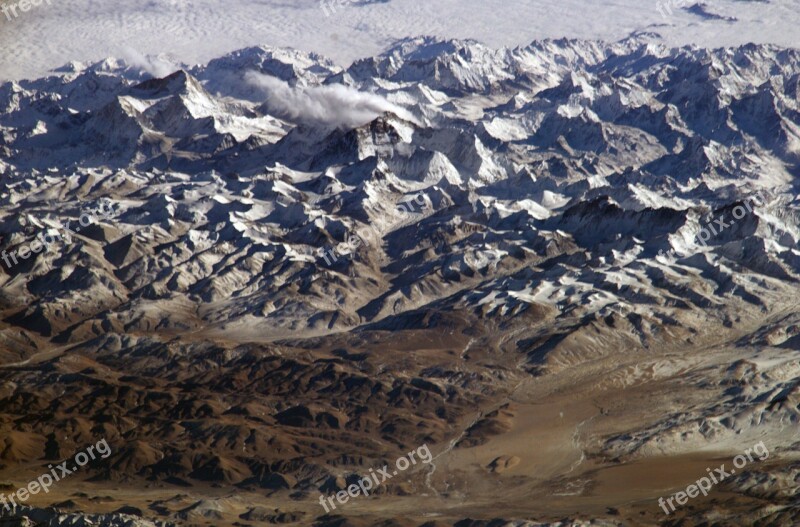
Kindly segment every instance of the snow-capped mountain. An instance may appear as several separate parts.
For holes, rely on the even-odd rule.
[[[606,306],[640,304],[642,294],[652,298],[641,333],[680,304],[689,309],[733,301],[760,307],[772,281],[795,277],[797,235],[793,183],[798,153],[798,52],[763,45],[721,50],[667,49],[633,41],[612,45],[568,40],[537,42],[523,48],[494,50],[475,42],[412,39],[382,55],[342,70],[318,56],[254,47],[161,79],[143,80],[123,64],[111,61],[46,79],[2,85],[4,245],[9,251],[26,239],[17,227],[25,216],[65,221],[102,197],[113,200],[117,211],[97,241],[80,237],[73,246],[49,250],[8,271],[4,293],[26,309],[18,318],[29,323],[45,312],[52,327],[48,335],[69,343],[90,337],[125,309],[141,315],[176,299],[215,304],[196,319],[174,324],[244,326],[264,338],[291,331],[346,329],[369,323],[395,324],[414,311],[439,302],[484,314],[517,314],[534,306],[572,305],[596,314]],[[58,274],[80,261],[95,279],[97,309],[76,313],[62,305],[74,301],[60,280],[47,280],[34,295],[30,282]],[[761,190],[767,201],[707,242],[697,238],[702,227]],[[691,300],[673,292],[670,277],[680,276],[698,296]],[[342,246],[342,256],[326,265],[322,252]],[[421,195],[411,213],[397,206]],[[364,243],[349,249],[348,235],[362,236]],[[759,279],[741,279],[743,268]],[[668,260],[657,255],[672,250],[675,257]]]
[[[481,353],[482,365],[434,363],[395,382],[430,397],[457,400],[450,416],[422,404],[428,428],[391,436],[398,445],[428,437],[450,441],[436,419],[453,425],[474,405],[513,385],[517,378],[557,375],[571,367],[637,349],[645,354],[735,342],[743,348],[797,349],[796,289],[800,272],[800,217],[796,179],[800,157],[800,51],[765,44],[716,49],[664,47],[640,38],[617,42],[548,40],[513,49],[493,49],[474,41],[407,39],[385,53],[343,68],[318,55],[264,47],[250,48],[156,79],[118,60],[66,67],[55,76],[0,85],[0,246],[7,258],[0,274],[0,354],[6,362],[25,364],[72,350],[132,363],[169,345],[177,357],[196,349],[210,362],[214,351],[281,340],[315,348],[348,337],[366,347],[381,332],[458,331],[467,338],[461,362],[476,341],[497,351]],[[752,415],[743,409],[793,385],[768,362],[768,371],[722,408],[707,401],[678,417],[666,416],[631,435],[615,429],[594,444],[596,454],[620,458],[732,440],[745,420],[759,420],[776,430],[774,448],[790,447],[794,440],[779,423],[797,423],[798,409],[790,405]],[[166,470],[162,457],[135,451],[126,476],[228,479],[234,484],[265,479],[250,463],[198,468],[182,457]],[[278,424],[340,421],[318,400],[299,418],[280,405],[272,407]],[[323,484],[331,471],[289,464],[279,470],[304,490]],[[641,375],[676,374],[675,362],[654,360],[608,382],[626,386]],[[44,232],[54,240],[35,252],[29,247]],[[700,422],[712,414],[719,417],[712,434]],[[366,420],[351,430],[356,435],[379,426]],[[245,367],[247,357],[231,356],[225,366]],[[378,376],[412,366],[380,365]],[[23,404],[13,390],[3,400],[11,407]],[[123,471],[116,465],[104,477],[120,480]],[[349,402],[337,410],[356,420]],[[167,430],[147,431],[166,442]],[[295,366],[315,371],[317,362]]]

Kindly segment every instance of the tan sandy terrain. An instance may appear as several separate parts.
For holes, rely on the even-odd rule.
[[[772,456],[746,466],[747,471],[767,473],[797,461],[792,451],[797,434],[781,425],[775,410],[763,415],[762,424],[743,429],[735,441],[721,434],[715,442],[687,434],[656,449],[638,438],[620,451],[612,439],[664,426],[671,414],[704,412],[717,396],[724,398],[725,370],[753,356],[753,350],[734,345],[748,330],[724,333],[726,343],[704,344],[720,338],[697,337],[692,348],[667,344],[645,348],[628,342],[626,350],[588,360],[580,368],[560,366],[558,351],[544,365],[551,373],[532,376],[523,362],[509,361],[508,338],[468,337],[464,328],[443,332],[437,329],[391,334],[363,332],[351,347],[348,334],[264,345],[223,345],[228,351],[174,361],[162,368],[152,357],[144,361],[85,349],[32,357],[29,363],[3,367],[3,385],[30,383],[37,386],[21,409],[48,413],[48,422],[29,418],[28,435],[7,439],[0,480],[19,487],[42,472],[42,462],[24,461],[45,454],[35,437],[47,437],[47,428],[84,422],[86,441],[102,430],[115,450],[108,464],[92,465],[29,502],[36,506],[61,505],[66,510],[108,514],[125,506],[138,508],[144,517],[192,525],[256,525],[262,522],[290,525],[374,525],[378,518],[396,518],[396,525],[422,525],[433,520],[447,526],[467,518],[541,521],[600,519],[628,525],[655,525],[668,521],[656,501],[675,493],[741,452],[735,445],[751,445],[762,439]],[[323,474],[362,475],[423,444],[429,445],[434,460],[392,478],[373,497],[352,499],[327,517],[319,504],[319,484],[326,495],[343,487]],[[672,516],[686,517],[701,509],[762,516],[766,501],[742,491],[741,483],[715,485],[708,497],[696,498]],[[371,392],[385,387],[385,403],[358,405],[352,388],[368,379],[376,383]],[[300,375],[268,374],[269,384],[258,382],[260,365],[274,362],[273,373],[290,364]],[[253,456],[281,469],[281,477],[254,476]],[[81,449],[81,441],[54,439],[62,456]],[[758,361],[786,363],[786,353],[760,351]],[[57,372],[66,387],[55,391],[40,380]],[[190,395],[179,387],[205,377],[205,388]],[[280,410],[299,405],[311,411],[282,419]],[[701,382],[713,373],[723,381],[719,389]],[[413,372],[427,370],[430,384],[414,381]],[[75,398],[82,392],[93,393],[90,407]],[[4,410],[12,414],[16,398],[5,396]],[[70,415],[93,407],[98,411],[87,418]],[[181,356],[182,338],[166,346]],[[293,405],[281,404],[286,388],[292,391]],[[448,382],[436,381],[431,368],[441,369]],[[445,397],[450,403],[443,415],[438,406]],[[320,375],[329,377],[326,390],[319,385]],[[484,325],[481,335],[492,335],[491,327]],[[165,407],[155,401],[162,398],[172,401]],[[671,435],[664,428],[653,437]],[[538,325],[509,334],[524,334]]]

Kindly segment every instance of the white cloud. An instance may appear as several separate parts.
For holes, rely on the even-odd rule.
[[[131,47],[127,46],[122,48],[122,57],[129,66],[141,69],[157,78],[161,78],[167,76],[175,71],[179,68],[164,58],[155,56],[147,56],[139,52]]]
[[[359,91],[353,88],[338,84],[307,87],[293,87],[278,78],[252,71],[246,73],[245,78],[248,83],[263,90],[267,97],[266,103],[271,113],[278,117],[297,123],[345,128],[353,128],[371,121],[384,112],[391,112],[408,121],[418,123],[408,110],[390,102],[376,94]]]

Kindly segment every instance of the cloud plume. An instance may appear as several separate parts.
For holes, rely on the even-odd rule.
[[[245,80],[250,84],[263,90],[267,97],[266,104],[269,111],[278,117],[293,122],[311,125],[344,128],[353,128],[371,121],[384,112],[391,112],[406,120],[418,124],[417,120],[408,110],[390,102],[378,95],[359,91],[353,88],[338,84],[307,87],[292,87],[281,79],[251,71],[246,73]]]
[[[121,56],[129,66],[140,69],[157,78],[161,78],[166,76],[180,68],[162,57],[147,56],[128,46],[122,48]]]

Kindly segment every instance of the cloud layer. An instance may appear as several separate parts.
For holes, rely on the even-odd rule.
[[[263,90],[267,96],[266,103],[269,110],[273,115],[292,122],[311,125],[344,128],[353,128],[369,122],[385,112],[392,112],[404,119],[417,124],[416,119],[408,110],[390,102],[377,94],[362,92],[350,87],[338,84],[307,87],[293,87],[278,78],[252,71],[246,73],[245,80],[250,84]]]

